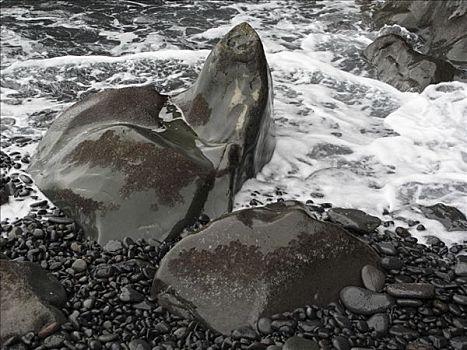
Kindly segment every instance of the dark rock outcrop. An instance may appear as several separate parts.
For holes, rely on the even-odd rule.
[[[44,335],[57,329],[64,320],[64,316],[58,308],[63,307],[66,301],[66,294],[63,287],[54,276],[44,270],[37,264],[26,262],[16,262],[4,259],[0,259],[0,339],[3,343],[7,338],[14,336],[21,336],[29,332],[33,332]]]
[[[107,90],[88,97],[65,111],[52,125],[41,142],[29,170],[39,188],[58,206],[82,225],[87,235],[96,239],[101,243],[126,236],[173,240],[186,226],[193,224],[202,212],[213,218],[231,210],[234,195],[246,179],[255,175],[270,158],[275,145],[271,118],[272,108],[272,81],[262,45],[257,33],[245,22],[231,30],[214,48],[194,86],[186,92],[174,97],[175,105],[168,96],[161,95],[150,86]],[[185,111],[185,119],[178,105]]]
[[[378,78],[402,91],[414,91],[421,92],[428,85],[446,81],[452,81],[456,73],[456,69],[448,62],[422,54],[413,50],[411,46],[400,36],[392,34],[388,34],[379,37],[365,49],[364,54],[366,58],[376,69]]]
[[[421,47],[422,53],[445,60],[448,60],[457,66],[467,68],[467,2],[456,0],[435,1],[423,0],[388,0],[373,14],[373,21],[379,27],[386,25],[397,24],[404,27],[420,36],[425,44]]]
[[[328,212],[329,219],[333,222],[341,225],[348,229],[350,229],[359,232],[367,233],[371,233],[377,229],[381,224],[381,220],[374,216],[367,214],[360,210],[355,209],[335,208],[331,208]]]
[[[220,332],[227,334],[241,326],[249,325],[255,329],[258,319],[308,304],[324,305],[339,298],[339,290],[348,285],[361,285],[360,270],[367,264],[377,264],[378,256],[368,245],[338,226],[313,219],[302,205],[296,202],[286,202],[269,205],[263,208],[246,209],[232,213],[210,223],[205,229],[180,241],[163,259],[153,282],[152,297],[158,296],[160,303],[170,310],[187,318],[195,318]]]
[[[467,231],[467,218],[461,211],[454,207],[448,206],[441,203],[436,204],[431,206],[420,206],[420,210],[422,211],[423,215],[429,219],[437,220],[445,227],[447,231]]]

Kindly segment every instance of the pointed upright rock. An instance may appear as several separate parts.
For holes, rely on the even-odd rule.
[[[58,206],[82,225],[87,235],[95,238],[101,243],[127,236],[151,238],[162,240],[173,239],[187,226],[194,223],[203,211],[213,218],[231,210],[234,196],[246,179],[254,176],[270,159],[275,145],[272,118],[272,83],[262,44],[256,32],[245,22],[234,28],[215,46],[195,84],[187,91],[172,98],[159,93],[151,86],[134,87],[106,90],[86,98],[65,111],[52,125],[40,143],[29,170],[39,188]]]

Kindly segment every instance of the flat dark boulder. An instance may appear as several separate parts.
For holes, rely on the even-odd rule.
[[[339,300],[339,290],[348,285],[361,285],[360,270],[367,264],[377,265],[378,256],[372,248],[339,226],[313,219],[302,205],[296,202],[275,203],[262,208],[248,209],[234,212],[210,223],[205,229],[180,241],[162,260],[152,285],[152,296],[159,298],[160,303],[170,310],[187,318],[193,318],[205,323],[211,328],[227,335],[236,328],[248,325],[255,329],[258,319],[308,304],[325,305]]]
[[[42,269],[39,265],[28,262],[16,262],[5,259],[0,259],[0,330],[0,339],[2,342],[13,336],[21,336],[29,332],[40,333],[44,334],[58,328],[65,318],[59,308],[63,307],[66,301],[66,296],[65,289],[54,276]]]
[[[371,233],[375,231],[381,224],[381,220],[374,216],[367,214],[360,210],[355,209],[337,208],[332,208],[327,212],[331,221],[341,225],[348,229],[351,229],[355,231],[366,233]]]
[[[436,204],[431,206],[420,206],[420,210],[422,211],[423,215],[429,219],[437,220],[445,227],[447,231],[467,231],[467,218],[461,211],[454,207],[445,205],[441,203]]]
[[[424,55],[414,50],[401,36],[393,34],[387,34],[379,37],[364,50],[364,55],[369,62],[375,67],[378,78],[402,91],[413,91],[422,92],[427,85],[448,81],[452,81],[456,73],[456,69],[449,63],[440,59]]]
[[[151,86],[132,87],[106,90],[90,96],[72,106],[56,119],[40,143],[29,170],[39,188],[51,201],[82,226],[86,234],[102,244],[128,236],[169,240],[175,239],[184,228],[195,223],[203,212],[213,219],[231,210],[234,196],[245,180],[256,175],[271,158],[275,143],[272,117],[272,81],[261,41],[257,33],[245,22],[230,31],[215,47],[207,59],[204,68],[192,88],[176,96],[162,95]]]

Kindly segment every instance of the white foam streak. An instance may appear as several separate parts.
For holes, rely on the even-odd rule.
[[[113,63],[124,62],[130,60],[150,59],[155,60],[180,60],[187,64],[193,64],[207,57],[209,50],[200,50],[196,51],[188,50],[168,49],[152,52],[144,52],[115,57],[111,56],[101,56],[97,55],[89,56],[75,56],[71,55],[67,56],[44,59],[37,59],[20,62],[16,62],[1,71],[2,74],[8,74],[17,69],[31,67],[38,67],[45,68],[66,65],[97,64],[95,63]]]

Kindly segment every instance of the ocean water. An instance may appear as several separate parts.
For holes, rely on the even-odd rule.
[[[446,232],[440,223],[423,217],[418,206],[445,203],[467,213],[467,84],[455,82],[430,86],[422,93],[401,92],[375,79],[374,73],[361,56],[361,51],[379,34],[369,29],[367,13],[354,1],[261,1],[244,3],[225,1],[162,2],[122,1],[115,3],[104,1],[52,1],[1,1],[1,84],[2,151],[9,153],[17,151],[33,156],[38,141],[60,112],[84,96],[103,89],[152,83],[164,93],[174,94],[190,86],[195,79],[212,47],[234,25],[247,21],[257,30],[263,41],[274,82],[277,146],[271,161],[256,178],[248,180],[236,197],[236,209],[250,206],[253,199],[260,205],[282,198],[356,208],[405,226],[408,219],[418,220],[427,227],[426,231],[409,230],[422,241],[427,234],[437,236],[449,244],[467,240],[467,232]],[[14,220],[27,214],[32,199],[10,198],[10,204],[1,207],[2,220]],[[6,139],[26,137],[33,141],[24,146],[15,142],[10,145]],[[27,165],[9,172],[27,173]],[[33,186],[39,199],[45,197]]]

